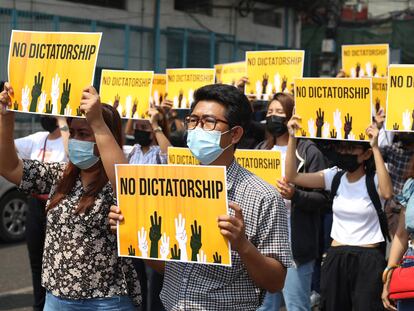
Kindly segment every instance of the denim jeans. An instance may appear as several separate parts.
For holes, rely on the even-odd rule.
[[[116,296],[105,298],[97,298],[78,300],[66,299],[55,296],[49,292],[46,292],[46,301],[44,311],[136,311],[137,309],[132,302],[132,300],[127,296]]]
[[[311,291],[311,283],[315,260],[312,261],[299,265],[295,268],[288,268],[284,287],[282,291],[286,306],[287,311],[310,311],[311,309],[310,299]],[[282,292],[272,293],[267,292],[263,304],[257,311],[278,311],[281,304]]]

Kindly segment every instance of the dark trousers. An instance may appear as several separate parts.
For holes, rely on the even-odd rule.
[[[42,311],[45,303],[45,289],[41,286],[42,260],[45,240],[46,228],[46,217],[45,206],[46,202],[32,197],[30,197],[28,201],[28,210],[26,220],[26,238],[32,275],[34,301],[33,308],[36,311]]]
[[[382,287],[382,283],[381,276],[386,264],[383,254],[379,248],[368,248],[352,246],[341,246],[337,247],[331,247],[328,251],[327,256],[322,266],[321,275],[321,288],[322,310],[327,311],[371,311],[384,310],[381,299]]]
[[[139,278],[141,288],[142,298],[141,311],[165,311],[159,296],[163,285],[163,276],[145,264],[143,260],[139,259],[134,259],[133,262],[134,266]]]

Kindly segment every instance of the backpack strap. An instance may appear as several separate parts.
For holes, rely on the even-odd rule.
[[[388,224],[387,218],[382,206],[378,192],[376,188],[375,181],[374,182],[375,173],[367,173],[366,178],[366,185],[368,192],[370,198],[376,210],[378,217],[381,229],[381,231],[383,235],[385,240],[391,241],[389,233]]]
[[[330,195],[331,200],[333,201],[333,200],[336,195],[337,191],[339,187],[342,176],[347,172],[343,170],[339,170],[335,175],[332,181]]]

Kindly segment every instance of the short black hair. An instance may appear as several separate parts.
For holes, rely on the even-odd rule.
[[[226,111],[225,117],[229,123],[229,127],[240,126],[245,129],[248,127],[252,114],[252,108],[248,99],[239,89],[233,86],[224,84],[212,84],[201,87],[194,92],[194,101],[191,106],[191,112],[193,111],[198,102],[206,100],[209,101],[215,101],[224,106]]]
[[[4,89],[4,87],[5,81],[0,81],[0,91],[1,93]]]

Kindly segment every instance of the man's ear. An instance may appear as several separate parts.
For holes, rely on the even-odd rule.
[[[238,143],[241,139],[243,135],[244,131],[244,130],[241,126],[237,126],[233,128],[231,132],[232,138],[231,143],[234,145]]]
[[[362,155],[362,157],[364,161],[369,159],[369,157],[370,159],[373,153],[371,148],[369,149],[367,149]]]

